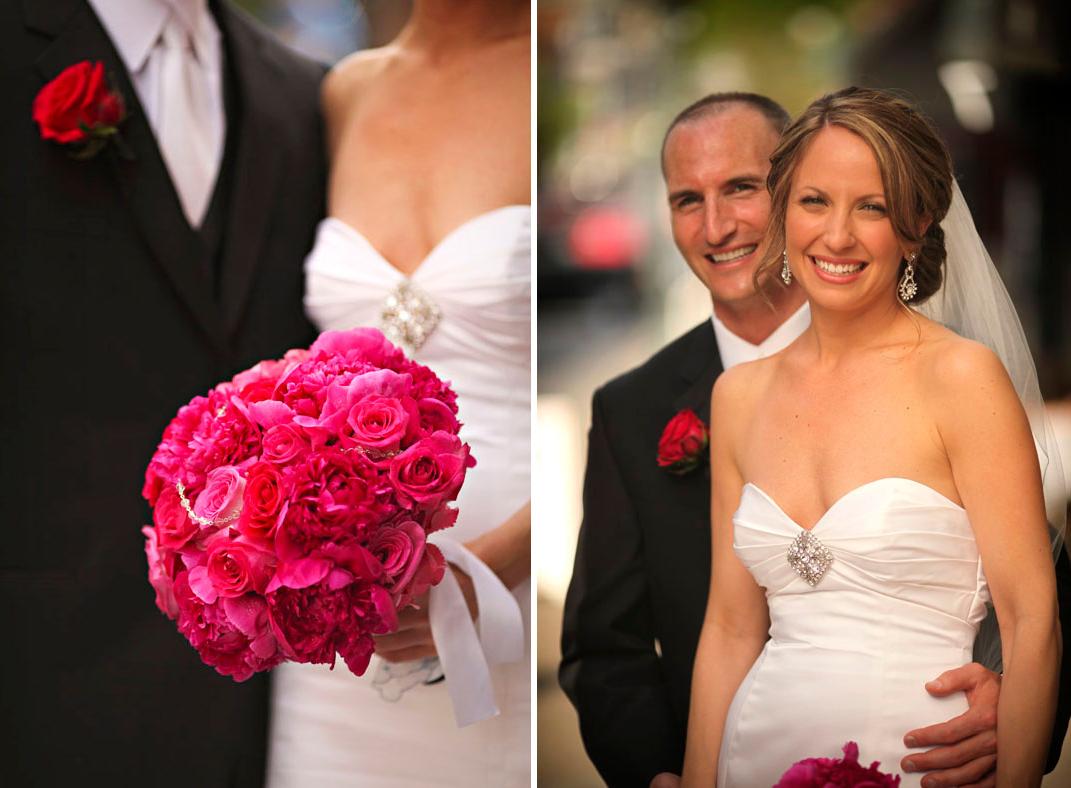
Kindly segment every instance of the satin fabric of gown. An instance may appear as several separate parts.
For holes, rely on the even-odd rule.
[[[859,743],[861,764],[880,761],[883,773],[900,774],[900,760],[911,751],[901,741],[908,730],[947,720],[967,710],[963,693],[940,699],[929,696],[923,685],[946,670],[972,661],[972,648],[989,596],[973,532],[964,509],[930,487],[908,479],[883,478],[856,488],[839,499],[809,531],[832,554],[832,562],[816,586],[809,585],[787,560],[788,549],[803,531],[761,488],[746,483],[734,521],[734,551],[766,593],[771,623],[769,640],[738,689],[729,710],[719,755],[718,788],[751,788],[774,785],[791,764],[808,757],[840,757],[847,740]],[[901,788],[917,788],[922,774],[903,774]]]
[[[371,683],[379,665],[376,656],[362,678],[350,673],[340,659],[336,667],[287,663],[274,670],[268,784],[271,788],[477,786],[498,788],[530,785],[530,580],[513,590],[525,622],[525,660],[490,666],[499,716],[458,729],[445,682],[413,687],[394,702],[385,700]],[[451,382],[458,398],[461,437],[470,444],[478,465],[470,470],[457,502],[460,513],[456,526],[430,538],[445,536],[463,543],[503,522],[530,498],[530,384],[530,206],[503,207],[475,217],[445,236],[407,280],[438,306],[441,318],[423,345],[409,355]],[[379,325],[389,295],[406,279],[356,229],[330,217],[321,223],[314,248],[306,262],[306,310],[320,330]]]

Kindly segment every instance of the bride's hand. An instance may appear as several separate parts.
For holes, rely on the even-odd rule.
[[[398,629],[392,633],[375,637],[375,654],[389,662],[403,662],[438,656],[432,634],[428,611],[428,595],[424,594],[416,600],[416,607],[410,606],[398,613]],[[469,610],[470,616],[475,620],[478,611],[474,587],[470,577],[452,564],[448,564],[448,569],[452,571],[459,584]]]
[[[966,693],[969,708],[964,713],[946,722],[911,731],[905,736],[904,743],[910,747],[935,747],[924,753],[914,753],[902,759],[901,766],[905,772],[931,772],[922,779],[923,788],[942,788],[946,786],[995,786],[997,750],[996,719],[1001,680],[999,676],[977,663],[971,663],[944,673],[925,686],[932,696],[943,697],[960,692]]]
[[[466,547],[496,575],[507,588],[513,588],[530,575],[531,538],[530,534],[531,510],[529,501],[501,524],[466,543]],[[409,607],[399,613],[397,631],[375,638],[375,654],[390,662],[402,662],[438,656],[432,634],[428,610],[428,599],[426,594],[416,600],[417,607]],[[459,584],[471,616],[475,620],[478,613],[478,605],[472,579],[454,564],[448,564]]]

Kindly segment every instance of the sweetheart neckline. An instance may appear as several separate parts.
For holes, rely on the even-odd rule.
[[[814,532],[840,504],[858,492],[881,483],[893,481],[898,482],[906,482],[928,491],[950,505],[962,512],[966,512],[965,508],[934,488],[924,483],[906,477],[889,476],[878,478],[864,483],[847,491],[835,500],[818,519],[815,523],[808,528],[801,525],[784,511],[774,498],[757,485],[751,482],[746,482],[743,487],[751,487],[763,498],[781,514],[784,519],[801,531]]]
[[[335,216],[326,216],[322,222],[333,224],[364,245],[376,259],[380,261],[389,269],[404,279],[413,280],[417,275],[446,243],[459,235],[462,231],[491,217],[508,211],[522,209],[527,212],[531,212],[532,206],[528,204],[508,204],[474,215],[457,225],[440,238],[409,274],[404,273],[400,268],[384,256],[368,239],[363,233],[347,221]]]

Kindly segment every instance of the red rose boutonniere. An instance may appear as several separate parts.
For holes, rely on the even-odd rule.
[[[32,112],[34,121],[39,125],[42,139],[51,140],[71,148],[72,156],[79,159],[87,159],[95,155],[112,139],[119,143],[118,126],[126,117],[125,103],[120,92],[108,88],[102,62],[83,61],[67,68],[43,87],[34,99]]]
[[[708,428],[695,412],[689,409],[685,409],[676,414],[666,425],[659,441],[657,461],[658,465],[676,474],[686,474],[700,465],[705,457],[709,439]]]

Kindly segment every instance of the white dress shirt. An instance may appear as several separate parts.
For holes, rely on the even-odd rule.
[[[713,314],[712,320],[716,343],[723,369],[727,370],[738,364],[767,357],[781,351],[799,337],[810,324],[810,315],[809,304],[805,303],[768,337],[756,346],[734,334]]]
[[[161,84],[161,63],[163,59],[162,32],[172,14],[177,15],[192,33],[197,57],[208,76],[208,85],[211,108],[208,113],[209,133],[216,142],[219,154],[215,170],[216,175],[221,162],[226,124],[223,91],[222,45],[220,32],[207,6],[207,0],[88,0],[111,39],[129,74],[150,126],[159,141],[162,111]]]

